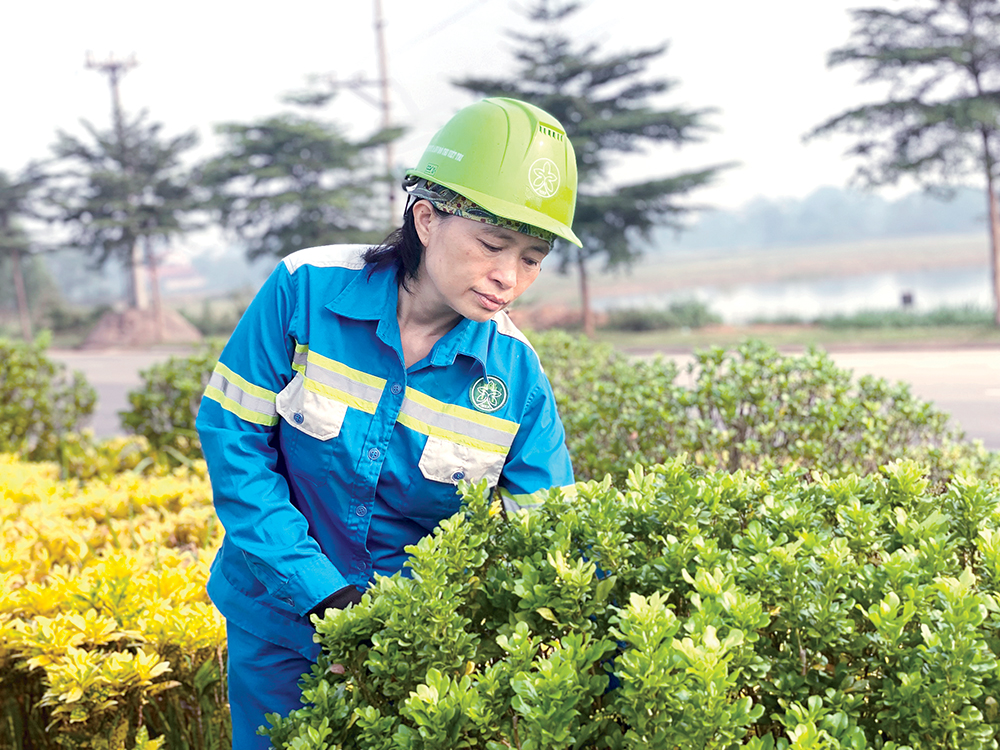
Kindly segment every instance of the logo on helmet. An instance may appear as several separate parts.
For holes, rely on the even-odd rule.
[[[538,158],[529,169],[529,184],[534,193],[543,198],[551,198],[556,194],[561,182],[561,177],[557,165],[549,158]]]

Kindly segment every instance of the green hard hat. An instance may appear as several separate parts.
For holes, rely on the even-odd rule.
[[[495,215],[541,228],[580,246],[581,242],[571,229],[577,194],[577,168],[574,150],[562,126],[555,118],[536,106],[511,98],[488,98],[459,110],[432,138],[416,167],[406,170],[407,177],[421,178],[453,190]]]

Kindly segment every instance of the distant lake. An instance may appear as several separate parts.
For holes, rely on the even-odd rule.
[[[976,268],[945,268],[911,271],[902,271],[831,278],[724,286],[700,286],[678,291],[611,296],[602,295],[595,288],[592,303],[594,310],[666,308],[673,302],[694,299],[704,303],[727,323],[744,324],[756,319],[799,318],[807,320],[817,317],[853,313],[863,310],[901,309],[903,294],[912,294],[912,310],[928,311],[944,307],[972,307],[991,310],[993,304],[989,269]]]

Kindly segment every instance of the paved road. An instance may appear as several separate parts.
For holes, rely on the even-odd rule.
[[[970,437],[981,439],[988,448],[1000,451],[1000,348],[977,348],[973,349],[830,352],[838,366],[852,370],[856,376],[868,373],[894,381],[910,382],[914,394],[931,401],[951,415]],[[82,372],[98,392],[99,402],[91,425],[99,438],[122,434],[117,412],[127,408],[126,393],[141,386],[140,371],[171,356],[169,352],[105,351],[78,351],[52,350],[50,357]]]
[[[1000,348],[978,349],[907,351],[830,352],[838,366],[851,370],[857,375],[869,373],[894,381],[903,381],[909,383],[914,394],[932,402],[943,411],[951,414],[954,420],[970,437],[981,439],[987,448],[1000,451]]]
[[[142,386],[141,372],[158,362],[166,360],[171,356],[171,352],[120,350],[49,350],[48,354],[53,360],[64,363],[69,369],[81,371],[97,392],[98,400],[90,425],[99,439],[124,434],[117,412],[129,409],[127,393]]]
[[[1000,348],[942,349],[827,351],[837,366],[852,371],[855,377],[868,374],[894,381],[909,382],[913,395],[934,403],[941,410],[952,415],[953,422],[963,429],[970,438],[980,439],[988,449],[1000,450]],[[681,368],[692,360],[689,355],[671,355]]]

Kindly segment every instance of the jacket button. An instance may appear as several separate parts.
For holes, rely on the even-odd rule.
[[[379,450],[375,448],[371,448],[368,453],[368,458],[373,461],[379,458],[380,454]]]
[[[365,505],[361,505],[357,507],[355,512],[357,516],[361,517],[366,515],[367,509]]]
[[[453,481],[458,481],[463,479],[465,477],[465,473],[462,471],[456,471],[452,476]]]
[[[397,383],[392,385],[390,389],[392,394],[396,394],[397,396],[402,390],[402,386]]]
[[[304,421],[304,417],[302,413],[297,413],[293,414],[293,419],[296,424],[302,424]]]

